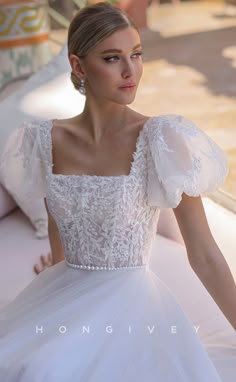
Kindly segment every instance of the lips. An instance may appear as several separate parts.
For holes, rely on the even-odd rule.
[[[128,88],[132,88],[136,86],[136,84],[134,83],[130,83],[126,84],[120,87],[121,88],[123,89]]]

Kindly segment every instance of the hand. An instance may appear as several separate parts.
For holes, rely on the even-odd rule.
[[[48,268],[53,265],[53,261],[51,252],[50,252],[46,255],[41,255],[40,257],[42,265],[42,267],[41,267],[37,264],[34,265],[34,272],[37,274],[41,273],[43,271],[47,268]]]

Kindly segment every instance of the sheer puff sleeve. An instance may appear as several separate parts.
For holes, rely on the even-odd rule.
[[[3,156],[2,165],[10,188],[17,189],[27,197],[31,199],[38,198],[42,198],[46,196],[46,166],[40,148],[40,136],[39,132],[40,126],[40,120],[33,119],[25,122],[17,129],[11,135],[7,143]],[[13,175],[17,176],[17,183],[15,178]]]
[[[46,164],[43,158],[40,145],[40,120],[32,120],[31,121],[24,123],[22,127],[19,130],[19,145],[15,156],[21,158],[23,163],[23,167],[25,171],[25,180],[24,178],[22,186],[26,195],[37,198],[42,198],[46,196]]]
[[[180,115],[169,114],[152,118],[148,131],[149,158],[148,165],[148,205],[163,208],[175,208],[181,201],[183,192],[190,196],[208,195],[222,185],[228,173],[228,166],[227,157],[223,150],[204,132],[191,121]]]

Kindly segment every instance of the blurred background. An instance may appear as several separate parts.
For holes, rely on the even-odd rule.
[[[210,229],[236,280],[235,234],[236,220],[236,0],[215,1],[149,0],[121,0],[112,2],[129,14],[139,26],[143,48],[144,72],[133,108],[146,115],[180,114],[190,119],[216,141],[228,157],[229,172],[223,185],[216,191],[202,199]],[[36,277],[33,267],[41,254],[46,255],[50,250],[48,235],[48,218],[43,199],[28,199],[21,184],[28,180],[22,161],[14,155],[19,143],[22,123],[33,118],[52,119],[68,118],[83,111],[84,98],[73,86],[70,80],[70,68],[67,52],[67,30],[72,16],[88,2],[81,0],[0,0],[0,308],[9,302]],[[210,349],[218,349],[224,360],[233,346],[232,330],[224,317],[189,266],[182,236],[172,209],[161,209],[151,257],[151,265],[177,297],[195,325],[201,322],[202,334],[207,338]],[[235,371],[222,364],[228,377],[227,382],[235,381]],[[190,285],[191,293],[186,293],[186,285]],[[215,353],[214,357],[218,360],[221,356]],[[202,306],[207,309],[198,309]]]
[[[144,114],[153,115],[172,113],[182,114],[191,119],[202,129],[206,131],[227,153],[229,164],[229,173],[223,187],[211,197],[236,213],[236,0],[203,1],[161,0],[111,0],[112,3],[128,12],[140,28],[144,51],[144,74],[133,108]],[[0,0],[0,101],[4,100],[24,83],[27,78],[44,66],[60,52],[66,42],[68,25],[75,12],[88,3],[100,2],[97,0],[86,1],[81,0]],[[21,17],[24,13],[25,24]]]

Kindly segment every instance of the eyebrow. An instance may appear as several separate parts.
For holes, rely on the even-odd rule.
[[[108,53],[122,53],[122,50],[116,49],[108,49],[103,51],[102,50],[101,54]],[[140,47],[141,47],[141,44],[138,44],[132,49],[135,50]]]

